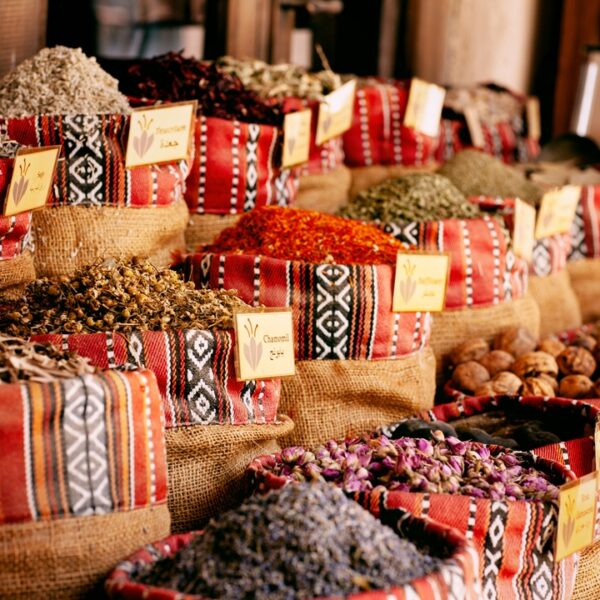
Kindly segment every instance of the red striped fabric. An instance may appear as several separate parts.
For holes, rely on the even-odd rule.
[[[583,258],[596,258],[600,257],[600,185],[588,185],[581,187],[580,201],[571,231],[573,243],[568,259],[570,260],[577,260]]]
[[[119,512],[165,503],[167,498],[167,476],[162,407],[154,375],[150,371],[106,372],[47,383],[5,384],[0,388],[0,523],[5,524]]]

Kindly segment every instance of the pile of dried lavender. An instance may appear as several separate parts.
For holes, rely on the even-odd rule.
[[[391,440],[384,436],[368,439],[354,439],[341,442],[330,441],[313,452],[300,447],[290,447],[283,450],[269,470],[293,481],[324,480],[335,484],[347,492],[367,491],[381,485],[390,490],[413,492],[458,494],[495,500],[549,500],[558,498],[558,488],[552,476],[533,467],[533,459],[529,454],[497,449],[491,450],[484,445],[444,436],[443,432],[435,431],[431,440],[406,438]]]
[[[23,381],[48,382],[57,379],[73,377],[96,372],[95,368],[90,365],[87,358],[81,357],[73,353],[61,350],[52,345],[31,342],[18,338],[0,334],[0,383],[15,383]]]
[[[399,536],[333,486],[314,484],[293,486],[248,499],[237,509],[228,512],[210,523],[206,529],[173,557],[157,562],[149,571],[133,574],[133,578],[143,583],[209,598],[252,598],[256,600],[287,600],[346,595],[362,591],[400,586],[439,568],[439,560],[420,552],[413,543]]]
[[[26,336],[44,333],[81,333],[105,331],[129,332],[135,330],[198,329],[229,329],[233,327],[233,308],[248,306],[231,290],[194,289],[193,283],[185,283],[177,273],[168,269],[158,270],[146,260],[135,258],[129,261],[111,259],[81,268],[71,276],[61,276],[55,279],[43,278],[30,283],[21,299],[10,302],[0,316],[0,329],[14,335]]]
[[[127,99],[118,89],[118,82],[101,68],[93,57],[87,57],[80,48],[75,49],[61,46],[50,48],[44,48],[31,58],[24,61],[0,80],[0,115],[7,117],[18,117],[39,114],[84,114],[107,113],[129,113],[130,109]]]

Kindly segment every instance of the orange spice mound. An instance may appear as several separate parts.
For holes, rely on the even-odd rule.
[[[212,244],[202,246],[199,250],[203,252],[220,253],[228,253],[235,252],[262,255],[285,260],[294,260],[315,263],[360,264],[395,264],[397,252],[408,249],[404,244],[375,226],[344,218],[313,211],[270,206],[256,208],[242,216],[236,225],[223,230]]]

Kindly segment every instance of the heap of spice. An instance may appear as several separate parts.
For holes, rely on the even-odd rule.
[[[502,122],[512,122],[517,118],[521,117],[524,107],[522,100],[507,91],[500,89],[492,89],[486,86],[476,86],[470,87],[449,89],[446,93],[444,105],[459,113],[464,113],[467,108],[475,108],[480,121],[487,124],[494,124]]]
[[[157,270],[149,261],[135,258],[130,261],[110,259],[78,269],[73,275],[39,279],[29,284],[22,298],[8,303],[0,317],[0,329],[13,335],[28,336],[36,334],[63,333],[83,333],[109,331],[128,332],[136,330],[197,329],[229,329],[233,327],[233,308],[248,306],[231,290],[194,289],[193,283],[185,283],[177,273],[168,269]]]
[[[259,60],[238,60],[229,56],[218,58],[217,63],[221,69],[238,77],[246,87],[266,98],[283,98],[292,97],[313,100],[322,100],[324,96],[339,88],[343,82],[341,76],[328,69],[314,73],[310,73],[302,67],[295,65],[282,63],[282,64],[271,65]]]
[[[339,215],[359,220],[395,223],[419,222],[455,218],[460,219],[477,217],[483,214],[475,204],[468,201],[462,193],[445,177],[436,174],[416,173],[388,180],[361,192],[345,206],[338,211]]]
[[[71,352],[62,350],[52,345],[27,341],[23,339],[0,334],[0,383],[16,383],[24,381],[45,382],[95,373],[96,369],[90,365],[88,359]]]
[[[288,486],[264,496],[252,496],[238,508],[223,514],[172,557],[159,560],[149,570],[131,574],[133,579],[145,584],[209,598],[251,598],[257,600],[301,600],[319,597],[340,597],[359,592],[401,586],[440,568],[440,560],[422,552],[410,541],[401,537],[333,486],[322,484]],[[437,553],[442,556],[447,550],[442,546]]]
[[[175,101],[198,100],[198,113],[208,117],[217,117],[225,119],[237,119],[244,122],[267,124],[277,126],[282,123],[281,108],[277,102],[264,100],[253,91],[245,87],[238,77],[221,69],[215,63],[201,62],[194,58],[186,58],[180,53],[172,52],[149,59],[142,60],[130,66],[126,78],[121,79],[121,87],[129,96],[161,101]]]
[[[313,211],[272,206],[265,206],[256,208],[244,214],[235,225],[222,231],[212,244],[201,247],[202,252],[225,253],[234,252],[264,255],[285,260],[295,260],[316,263],[361,264],[395,264],[397,252],[406,250],[406,246],[380,230],[376,226],[357,222],[352,220]]]
[[[543,189],[532,182],[527,180],[523,174],[516,169],[505,164],[498,159],[477,150],[463,150],[455,155],[439,169],[438,173],[446,177],[466,196],[487,196],[509,198],[519,198],[533,205],[538,205],[543,195]]]
[[[452,436],[446,437],[441,429],[433,432],[430,439],[405,437],[393,440],[383,435],[367,439],[358,438],[341,441],[329,441],[312,452],[301,447],[284,448],[272,464],[264,467],[274,474],[296,482],[323,480],[334,484],[347,492],[362,492],[381,486],[391,491],[458,494],[495,500],[553,500],[559,496],[555,476],[535,468],[533,455],[499,448],[491,448],[478,443],[460,440]]]
[[[75,49],[62,46],[41,49],[34,57],[24,61],[0,80],[0,114],[6,117],[19,117],[40,114],[67,114],[128,113],[130,108],[127,98],[119,92],[118,82],[101,68],[93,57],[87,57],[80,48]]]
[[[451,384],[455,388],[474,396],[511,395],[534,396],[555,396],[574,399],[600,398],[600,346],[598,342],[600,336],[598,331],[581,332],[565,343],[554,337],[538,340],[526,329],[516,327],[505,330],[498,334],[491,345],[485,339],[475,338],[462,343],[451,352],[450,359],[452,366]]]

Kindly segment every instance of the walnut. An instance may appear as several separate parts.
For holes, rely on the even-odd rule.
[[[502,393],[514,395],[519,393],[519,391],[523,383],[521,379],[516,375],[508,371],[503,371],[496,374],[492,380],[496,387],[503,390]]]
[[[450,360],[452,365],[458,365],[470,361],[478,361],[490,351],[489,345],[483,338],[475,338],[477,339],[468,340],[456,347],[450,354]]]
[[[587,377],[583,375],[569,375],[561,380],[559,387],[558,393],[560,397],[576,399],[587,398],[594,395],[594,383]]]
[[[480,358],[478,362],[487,369],[491,377],[502,371],[507,371],[515,360],[511,354],[502,350],[493,350]]]
[[[540,342],[538,346],[538,350],[550,354],[556,358],[566,347],[561,341],[555,338],[546,338]]]
[[[452,377],[453,383],[461,390],[472,393],[482,384],[490,380],[489,374],[485,367],[474,361],[468,361],[457,366],[454,371]]]
[[[570,346],[559,354],[556,360],[562,374],[566,375],[579,374],[591,377],[596,369],[596,362],[592,354],[584,348],[575,346]]]
[[[535,350],[537,343],[533,335],[527,329],[520,327],[512,327],[502,332],[495,337],[494,342],[494,349],[503,350],[517,357]]]
[[[541,374],[547,374],[553,376],[558,375],[558,367],[557,362],[553,356],[544,352],[538,351],[525,354],[516,359],[512,366],[511,370],[522,379],[530,377],[536,377]]]
[[[494,396],[507,393],[504,390],[500,389],[495,385],[493,381],[489,381],[482,384],[474,391],[474,395],[478,397]]]
[[[545,373],[541,373],[543,374],[538,375],[538,378],[542,379],[548,382],[552,387],[555,393],[557,392],[559,387],[559,383],[556,377]]]
[[[597,344],[595,338],[590,335],[586,334],[582,332],[578,332],[569,345],[574,346],[582,347],[589,351],[589,352],[593,352]]]
[[[530,377],[524,380],[523,387],[521,393],[524,396],[554,396],[554,391],[551,385],[546,380],[539,377]]]

